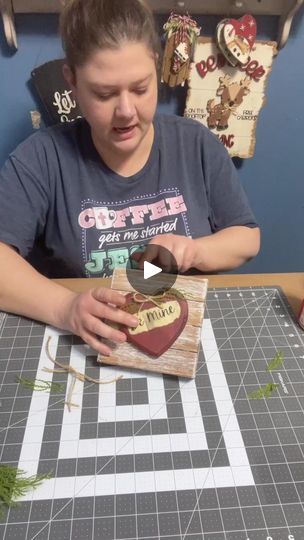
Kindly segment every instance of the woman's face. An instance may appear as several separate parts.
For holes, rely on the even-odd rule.
[[[131,155],[151,135],[152,123],[157,104],[157,79],[155,57],[143,42],[127,42],[116,50],[108,49],[95,51],[84,65],[76,68],[76,74],[74,78],[69,68],[65,67],[65,74],[72,88],[75,97],[85,118],[91,126],[93,139],[99,150],[105,153],[124,155]]]

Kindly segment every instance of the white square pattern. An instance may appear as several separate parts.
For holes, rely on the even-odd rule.
[[[229,466],[171,470],[98,475],[76,477],[54,478],[44,481],[40,487],[25,496],[22,500],[39,500],[53,498],[92,496],[175,490],[213,488],[249,485],[255,485],[223,368],[210,320],[204,319],[202,331],[202,343],[223,436],[228,454]],[[186,427],[186,433],[135,436],[93,439],[80,439],[81,411],[84,384],[77,380],[73,395],[73,402],[78,403],[80,407],[68,412],[66,406],[64,411],[58,459],[103,456],[128,455],[179,451],[208,450],[205,432],[200,410],[200,405],[194,380],[181,380],[179,386],[182,402]],[[99,385],[98,414],[98,422],[109,422],[160,419],[167,419],[166,403],[163,376],[156,374],[124,370],[124,375],[129,378],[146,377],[150,404],[116,406],[116,384]],[[31,474],[37,474],[49,396],[34,390],[18,467]],[[55,358],[60,332],[48,326],[46,329],[36,377],[51,381],[53,374],[42,371],[44,367],[54,367],[46,355],[46,342],[50,336],[49,348],[51,353]],[[84,346],[72,347],[70,364],[83,374],[85,370],[85,360],[89,349]],[[119,367],[101,366],[100,377],[104,379],[116,378],[119,373]]]

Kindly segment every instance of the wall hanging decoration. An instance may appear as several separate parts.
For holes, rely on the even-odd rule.
[[[201,28],[197,26],[196,21],[191,18],[189,14],[183,15],[176,14],[172,12],[168,20],[163,27],[165,31],[166,41],[165,49],[163,59],[161,80],[166,83],[171,87],[179,85],[184,85],[189,75],[190,64],[194,54],[195,44],[200,33]]]
[[[217,44],[220,50],[230,64],[235,67],[239,64],[245,65],[248,61],[250,54],[255,42],[257,29],[255,18],[251,15],[247,14],[237,20],[235,19],[224,19],[217,25],[216,38]]]
[[[275,42],[256,41],[244,65],[238,61],[233,67],[218,47],[215,40],[203,37],[198,40],[188,80],[189,87],[184,115],[199,121],[213,131],[227,148],[231,156],[237,156],[243,158],[248,158],[254,156],[256,126],[259,113],[265,102],[265,93],[267,81],[272,66],[273,58],[277,51]]]
[[[278,17],[278,26],[277,39],[278,49],[282,49],[288,40],[293,19],[296,14],[304,3],[304,0],[191,0],[147,0],[153,10],[158,13],[168,13],[175,4],[176,9],[187,9],[199,15],[213,15],[222,16],[228,13],[232,16],[239,17],[248,10],[255,15],[272,15]],[[63,6],[64,0],[0,0],[0,16],[3,20],[3,27],[4,35],[9,46],[16,49],[18,46],[14,20],[14,14],[26,13],[28,14],[37,13],[52,14],[60,12]]]
[[[44,107],[47,114],[46,121],[47,125],[69,122],[73,121],[81,117],[81,112],[77,103],[72,94],[72,92],[64,78],[62,70],[63,70],[64,59],[57,59],[48,62],[37,67],[31,72],[31,79],[34,87]]]

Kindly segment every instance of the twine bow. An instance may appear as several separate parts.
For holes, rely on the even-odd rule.
[[[143,308],[144,304],[148,302],[152,302],[156,307],[160,308],[161,306],[161,302],[156,301],[162,299],[163,299],[167,292],[163,292],[162,294],[151,296],[140,293],[139,294],[138,292],[133,294],[133,299],[135,303],[141,304],[139,308],[138,313],[140,313]]]
[[[134,292],[132,298],[135,303],[140,304],[140,309],[139,307],[138,313],[140,313],[143,308],[144,304],[149,302],[153,303],[156,307],[161,308],[162,302],[161,300],[167,300],[178,299],[176,298],[187,300],[185,299],[191,300],[195,299],[194,295],[183,290],[179,290],[171,288],[171,289],[163,291],[158,294],[152,296],[148,295],[142,293]],[[126,309],[125,307],[121,309]]]

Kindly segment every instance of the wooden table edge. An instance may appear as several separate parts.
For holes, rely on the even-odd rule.
[[[293,312],[297,317],[302,302],[304,298],[304,272],[297,272],[293,273],[274,273],[252,274],[238,274],[202,275],[202,278],[207,278],[209,281],[209,288],[236,287],[258,286],[271,287],[271,286],[280,287],[283,291]],[[109,287],[111,282],[111,278],[72,278],[70,279],[56,279],[54,281],[76,292],[82,292],[92,288],[101,286],[105,287]]]

